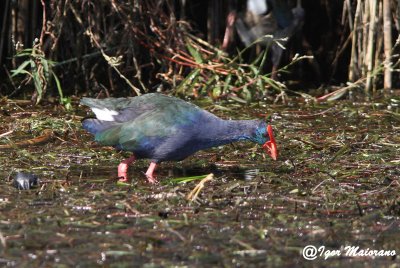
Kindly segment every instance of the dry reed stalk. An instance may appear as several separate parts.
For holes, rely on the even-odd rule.
[[[367,50],[366,59],[365,63],[367,68],[367,77],[365,89],[365,94],[368,99],[372,89],[372,75],[374,63],[374,54],[376,35],[375,37],[376,21],[377,0],[370,0],[370,9],[368,10],[369,14],[369,24],[368,37]]]
[[[392,24],[391,19],[390,0],[383,0],[383,23],[384,45],[385,64],[384,77],[384,89],[388,90],[392,88],[392,66],[391,62],[392,44]],[[400,7],[400,5],[398,2],[398,6]]]
[[[352,42],[351,55],[349,69],[349,81],[354,82],[359,76],[359,63],[358,58],[360,54],[361,53],[357,53],[357,43],[359,36],[360,31],[358,30],[360,18],[361,4],[361,0],[357,0],[357,5],[354,17],[354,24],[352,32]]]

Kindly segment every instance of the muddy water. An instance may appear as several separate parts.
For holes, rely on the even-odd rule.
[[[161,183],[155,186],[147,184],[144,175],[148,164],[146,160],[136,162],[129,171],[133,181],[128,185],[116,184],[116,168],[120,160],[130,155],[96,145],[79,125],[83,110],[70,115],[53,107],[32,108],[11,103],[5,104],[0,119],[0,135],[9,131],[14,132],[0,137],[0,144],[10,144],[10,149],[0,149],[1,180],[0,195],[0,262],[1,266],[86,267],[95,265],[125,267],[204,266],[251,267],[308,265],[313,266],[340,266],[356,264],[368,267],[400,264],[397,256],[373,257],[347,254],[345,247],[354,246],[361,250],[380,250],[400,252],[400,184],[400,112],[397,107],[398,99],[392,99],[374,103],[353,103],[343,102],[334,104],[270,106],[254,105],[246,108],[232,104],[223,106],[208,104],[205,108],[225,118],[253,118],[266,113],[270,115],[279,142],[280,156],[277,162],[272,161],[255,144],[241,143],[206,150],[179,163],[163,163],[156,172]],[[11,184],[17,170],[36,174],[40,180],[39,186],[31,190],[17,190]],[[183,184],[178,178],[210,174],[215,173],[214,181],[206,182],[196,201],[189,201],[185,198],[200,181],[195,179]],[[53,129],[56,135],[44,143],[19,146],[18,142],[40,136],[44,129]],[[302,252],[306,245],[313,245],[317,251],[314,261],[304,259]]]

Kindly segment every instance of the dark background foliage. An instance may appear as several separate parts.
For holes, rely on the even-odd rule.
[[[2,96],[21,97],[32,94],[33,88],[29,80],[15,77],[11,78],[10,70],[17,68],[25,59],[12,57],[24,48],[33,48],[35,38],[40,49],[44,52],[45,58],[55,62],[52,69],[59,78],[64,95],[100,94],[109,95],[133,95],[150,91],[174,89],[195,68],[199,68],[198,62],[194,63],[194,55],[188,51],[188,35],[193,46],[204,55],[215,50],[202,44],[200,40],[205,40],[216,49],[221,47],[227,27],[227,18],[232,10],[239,14],[246,11],[246,0],[192,1],[93,1],[87,0],[73,1],[5,0],[0,3],[1,16],[0,75],[1,79],[0,92]],[[280,62],[280,67],[290,63],[295,54],[314,56],[313,60],[303,60],[291,66],[288,71],[276,77],[279,81],[293,81],[287,84],[296,90],[305,90],[323,85],[341,85],[350,80],[355,81],[366,76],[359,70],[357,75],[349,79],[349,69],[352,47],[351,27],[354,23],[357,1],[302,1],[301,6],[304,10],[303,26],[298,29],[289,40]],[[234,30],[234,35],[226,49],[231,58],[245,47]],[[391,14],[393,36],[398,35],[398,1],[391,1]],[[255,46],[241,55],[243,62],[251,63],[264,48]],[[382,40],[376,37],[375,68],[383,59]],[[377,34],[382,31],[382,23],[379,19],[382,12],[382,1],[378,1],[377,22]],[[270,58],[262,67],[262,72],[266,74],[272,71]],[[54,81],[50,83],[48,94],[57,96]],[[382,88],[384,83],[378,75],[374,81],[375,87]],[[295,1],[286,0],[287,7],[292,8],[299,4]],[[360,31],[368,31],[367,24],[360,24]],[[398,87],[399,79],[393,78],[393,88]],[[205,83],[213,76],[205,75],[201,72]],[[218,57],[210,57],[206,60],[218,62]],[[349,2],[349,7],[344,7]]]

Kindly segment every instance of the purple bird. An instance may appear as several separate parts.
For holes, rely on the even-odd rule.
[[[129,151],[133,153],[131,157],[121,162],[118,167],[118,176],[121,181],[128,181],[127,171],[129,165],[137,159],[152,159],[146,174],[147,178],[150,183],[158,182],[153,175],[156,165],[164,161],[180,161],[200,150],[222,145],[238,141],[245,140],[260,144],[275,161],[279,155],[271,126],[260,120],[224,120],[192,104],[177,98],[155,93],[135,97],[125,98],[110,98],[102,99],[82,98],[81,104],[89,106],[96,115],[96,119],[92,118],[83,120],[83,128],[94,135],[97,142],[106,146],[113,146],[119,150]]]

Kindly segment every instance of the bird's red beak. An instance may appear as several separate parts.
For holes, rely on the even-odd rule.
[[[277,160],[278,154],[277,146],[275,140],[273,133],[272,127],[269,124],[267,127],[267,132],[269,136],[270,140],[263,144],[263,149],[270,155],[272,159]]]

